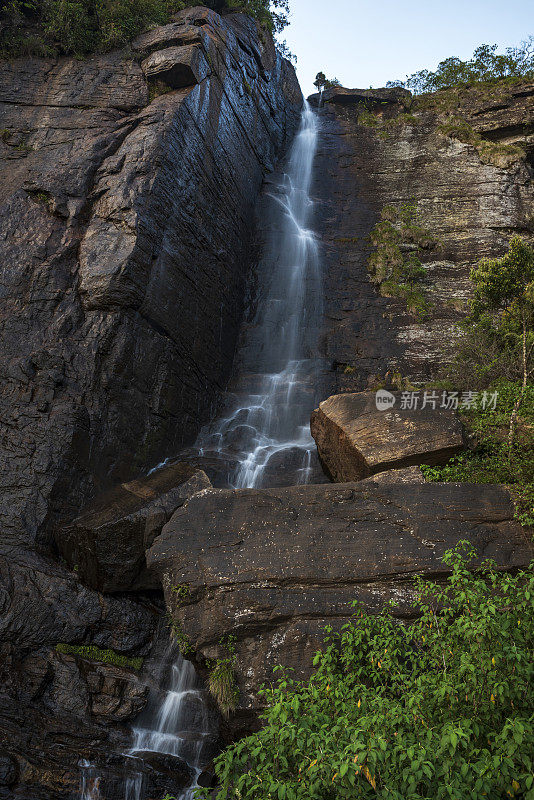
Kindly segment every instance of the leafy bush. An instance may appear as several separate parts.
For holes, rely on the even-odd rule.
[[[0,29],[0,55],[7,57],[28,54],[28,37],[25,31],[19,32],[25,25],[33,26],[32,36],[35,41],[33,49],[37,55],[51,55],[55,53],[82,56],[123,46],[149,26],[167,23],[173,14],[189,6],[198,5],[197,0],[12,0],[3,7],[2,16],[7,22]],[[204,4],[216,10],[240,10],[250,14],[271,31],[279,32],[287,25],[288,0],[209,0],[204,0]]]
[[[95,646],[91,645],[73,645],[62,643],[58,643],[56,647],[57,652],[65,654],[77,656],[86,659],[93,660],[111,664],[118,667],[123,667],[133,669],[137,671],[141,669],[143,664],[143,658],[132,658],[119,654],[112,650],[102,650]]]
[[[467,543],[461,543],[455,551],[448,552],[443,560],[452,571],[444,587],[417,579],[416,620],[402,626],[386,611],[374,617],[359,610],[338,634],[328,628],[325,648],[314,657],[314,671],[308,682],[295,680],[283,672],[274,686],[262,690],[267,704],[263,729],[228,748],[215,762],[221,788],[217,797],[245,800],[336,800],[370,797],[388,800],[504,800],[513,796],[534,800],[534,668],[532,658],[534,576],[501,574],[489,563],[476,575],[467,570],[474,555]]]
[[[422,249],[429,249],[437,245],[429,233],[416,222],[417,213],[414,204],[405,204],[398,208],[386,205],[381,212],[382,219],[372,230],[370,236],[371,242],[376,249],[368,258],[368,268],[373,282],[379,285],[381,294],[388,297],[400,297],[405,300],[409,311],[422,321],[429,315],[430,306],[423,292],[422,285],[426,276],[426,271],[419,258]]]
[[[451,57],[440,62],[436,71],[422,70],[408,76],[405,81],[398,81],[388,82],[387,86],[402,86],[411,90],[416,93],[433,92],[460,84],[467,84],[480,81],[491,82],[507,78],[512,79],[519,78],[532,79],[534,75],[534,37],[530,36],[527,40],[522,42],[520,46],[513,48],[507,48],[504,54],[497,53],[497,44],[490,45],[484,44],[476,48],[471,59],[464,61],[456,57]]]
[[[226,650],[226,656],[207,663],[209,668],[208,681],[209,690],[223,716],[228,716],[231,711],[235,710],[238,699],[238,690],[234,676],[234,668],[236,659],[235,644],[235,636],[228,636],[225,641],[221,642],[221,646]]]

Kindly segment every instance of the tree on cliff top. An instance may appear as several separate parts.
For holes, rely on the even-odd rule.
[[[378,798],[382,800],[507,800],[515,797],[534,800],[534,665],[532,660],[534,575],[526,572],[515,576],[500,573],[488,562],[476,575],[468,569],[475,554],[466,542],[443,558],[451,572],[445,587],[418,579],[415,584],[415,620],[401,626],[387,611],[374,616],[359,610],[338,634],[329,629],[324,649],[314,657],[314,671],[309,681],[298,681],[283,673],[276,685],[263,691],[267,704],[263,729],[229,747],[215,762],[220,784],[218,800],[353,800],[357,798]]]
[[[336,86],[341,86],[340,81],[336,78],[330,79],[326,78],[325,73],[321,71],[317,73],[316,78],[314,82],[314,86],[320,91]]]
[[[167,23],[173,14],[187,7],[202,4],[219,12],[233,10],[248,13],[273,33],[278,33],[288,24],[289,0],[0,0],[0,58],[21,55],[54,55],[58,53],[82,56],[123,46],[148,27]]]
[[[407,77],[405,81],[388,81],[387,86],[402,86],[411,90],[415,93],[432,92],[451,87],[460,84],[468,84],[480,81],[487,81],[491,82],[505,78],[521,78],[530,79],[534,78],[534,37],[530,36],[527,40],[523,41],[520,46],[513,48],[507,48],[504,54],[497,53],[498,45],[483,44],[476,48],[471,59],[464,61],[456,57],[450,57],[440,62],[435,72],[424,70],[419,71]]]

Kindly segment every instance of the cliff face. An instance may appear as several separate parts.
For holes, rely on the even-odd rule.
[[[111,598],[85,587],[76,574],[32,548],[48,543],[47,532],[56,520],[84,506],[93,494],[113,482],[128,480],[193,440],[215,404],[229,373],[242,312],[255,204],[264,176],[284,153],[298,124],[302,99],[293,68],[276,53],[272,41],[247,17],[233,14],[223,18],[203,7],[180,12],[172,23],[138,37],[128,55],[114,53],[85,61],[32,59],[0,64],[0,239],[2,279],[0,315],[1,518],[0,584],[2,689],[0,696],[0,797],[60,798],[77,796],[80,758],[113,764],[113,754],[126,750],[130,740],[129,723],[145,704],[167,633],[161,626],[163,607],[156,597]],[[77,658],[55,650],[57,644],[91,645],[123,655],[148,657],[141,681],[132,668]],[[168,790],[158,783],[152,793],[162,797]]]
[[[294,72],[252,20],[239,14],[222,18],[207,9],[195,8],[179,13],[174,23],[143,35],[134,42],[131,59],[116,53],[82,62],[70,59],[17,61],[0,66],[1,104],[2,296],[1,326],[2,380],[1,416],[5,425],[5,454],[1,469],[3,532],[30,541],[54,513],[70,509],[111,480],[125,480],[191,441],[209,415],[228,376],[241,317],[254,205],[263,177],[283,152],[294,131],[302,100]]]
[[[316,161],[316,192],[319,202],[318,231],[322,239],[325,265],[325,306],[324,351],[335,373],[330,386],[332,392],[363,389],[388,373],[396,372],[413,380],[428,380],[451,352],[454,325],[465,311],[465,301],[469,294],[469,270],[483,256],[502,256],[512,233],[519,233],[528,241],[534,241],[534,206],[532,196],[532,166],[534,119],[534,84],[517,84],[450,90],[418,99],[399,89],[369,91],[334,89],[327,92],[322,110],[322,138]],[[385,205],[415,207],[415,223],[428,231],[429,241],[419,255],[428,271],[423,289],[428,308],[424,319],[408,310],[404,299],[382,296],[370,280],[367,262],[372,249],[369,237]],[[527,152],[523,159],[518,145]]]

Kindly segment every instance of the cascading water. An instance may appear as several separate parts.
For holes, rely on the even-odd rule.
[[[289,464],[294,483],[308,483],[315,445],[309,431],[309,417],[313,408],[319,361],[316,350],[322,307],[322,288],[318,244],[310,225],[313,203],[310,194],[312,171],[318,136],[318,118],[305,102],[300,127],[290,151],[287,172],[269,195],[271,207],[269,232],[258,271],[259,297],[253,323],[246,327],[238,355],[239,373],[235,387],[237,395],[226,414],[202,433],[197,444],[201,454],[218,453],[235,464],[228,480],[229,485],[236,488],[276,485],[281,470]]]
[[[318,118],[305,102],[300,126],[289,155],[287,172],[268,195],[269,232],[258,271],[258,300],[254,320],[244,330],[237,360],[239,369],[227,413],[201,433],[194,451],[234,465],[228,472],[226,483],[236,488],[278,485],[284,468],[289,471],[292,483],[307,483],[310,478],[315,445],[309,430],[310,411],[315,407],[315,394],[321,361],[317,354],[317,342],[322,310],[322,288],[318,244],[310,225],[313,207],[310,191],[318,134]],[[134,730],[134,743],[128,755],[137,764],[148,758],[147,754],[162,754],[181,759],[192,767],[195,783],[176,797],[185,800],[192,799],[201,766],[212,756],[213,734],[192,664],[179,657],[171,668],[169,685],[157,713],[145,715]],[[123,800],[144,800],[146,776],[141,769],[133,767],[124,782]],[[100,776],[89,763],[82,767],[82,800],[100,800]]]
[[[201,771],[202,764],[209,760],[208,750],[213,734],[205,702],[193,665],[180,656],[171,666],[169,686],[163,702],[154,717],[147,719],[134,729],[134,742],[130,753],[134,756],[148,753],[161,753],[182,759],[193,771],[195,779],[191,786],[180,795],[179,800],[188,800],[193,797],[197,779]],[[131,800],[142,800],[142,789],[140,784],[137,793],[132,796]],[[130,800],[127,794],[125,800]]]

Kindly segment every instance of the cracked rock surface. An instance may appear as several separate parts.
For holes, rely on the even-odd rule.
[[[249,725],[259,705],[257,691],[263,682],[272,679],[272,668],[278,664],[293,668],[297,677],[309,674],[313,654],[322,645],[325,624],[340,627],[353,613],[351,602],[356,599],[373,611],[395,598],[399,617],[409,613],[414,591],[412,579],[415,574],[438,580],[444,576],[443,553],[463,539],[470,539],[480,559],[493,558],[501,568],[527,567],[533,552],[528,533],[513,518],[514,508],[506,488],[491,485],[417,484],[365,481],[358,483],[298,486],[278,489],[207,490],[193,497],[173,515],[147,554],[147,564],[159,574],[164,584],[167,607],[188,637],[197,657],[212,658],[224,656],[224,636],[237,636],[235,669],[240,691],[240,707],[233,726]],[[187,596],[178,598],[172,587],[188,586]]]

